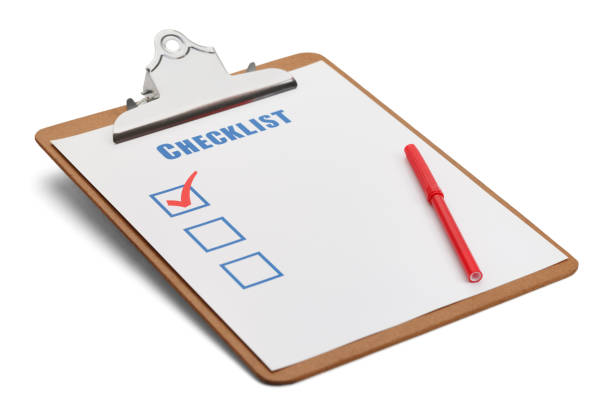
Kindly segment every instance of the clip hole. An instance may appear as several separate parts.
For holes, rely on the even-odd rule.
[[[163,38],[162,43],[163,48],[166,52],[174,55],[181,51],[184,45],[181,39],[173,35],[170,35]]]

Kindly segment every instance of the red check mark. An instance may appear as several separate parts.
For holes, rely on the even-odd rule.
[[[194,171],[189,177],[185,183],[182,189],[181,194],[181,200],[167,200],[166,202],[168,206],[173,206],[186,207],[191,204],[190,193],[191,195],[191,186],[194,179],[198,171]]]

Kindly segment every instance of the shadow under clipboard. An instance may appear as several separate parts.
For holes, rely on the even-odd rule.
[[[217,346],[247,373],[252,377],[257,379],[244,363],[221,338],[160,274],[146,257],[141,254],[138,250],[81,190],[66,176],[60,173],[49,176],[45,176],[43,185],[50,197],[56,197],[73,218],[76,226],[81,226],[91,230],[102,239],[106,247],[110,249],[113,256],[125,262],[130,268],[126,272],[140,277],[156,292],[175,307],[198,328]]]

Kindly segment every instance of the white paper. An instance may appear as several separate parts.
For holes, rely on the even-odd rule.
[[[240,337],[272,371],[288,366],[542,269],[566,259],[563,254],[322,61],[294,71],[298,89],[120,144],[112,142],[112,126],[52,142],[69,160],[142,235]],[[448,205],[483,272],[482,282],[469,284],[454,251],[405,158],[402,148],[409,143],[416,143],[444,192]],[[246,121],[280,110],[290,123],[277,119],[279,126],[170,160],[155,148]],[[181,187],[192,172],[197,170],[189,208],[165,207],[167,200],[181,200]],[[157,196],[159,204],[150,196],[171,188],[176,189]]]

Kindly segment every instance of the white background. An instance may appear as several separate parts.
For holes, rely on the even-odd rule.
[[[487,413],[610,413],[611,337],[610,193],[612,134],[612,9],[603,1],[424,2],[420,4],[375,2],[244,2],[52,2],[12,2],[0,15],[2,100],[1,233],[3,266],[0,289],[0,413],[182,413]],[[126,97],[139,93],[155,33],[164,28],[176,28],[198,43],[216,47],[229,72],[307,50],[325,55],[502,196],[580,261],[579,271],[570,278],[465,319],[295,385],[276,387],[261,384],[139,253],[34,143],[34,132],[43,127],[121,105]]]

